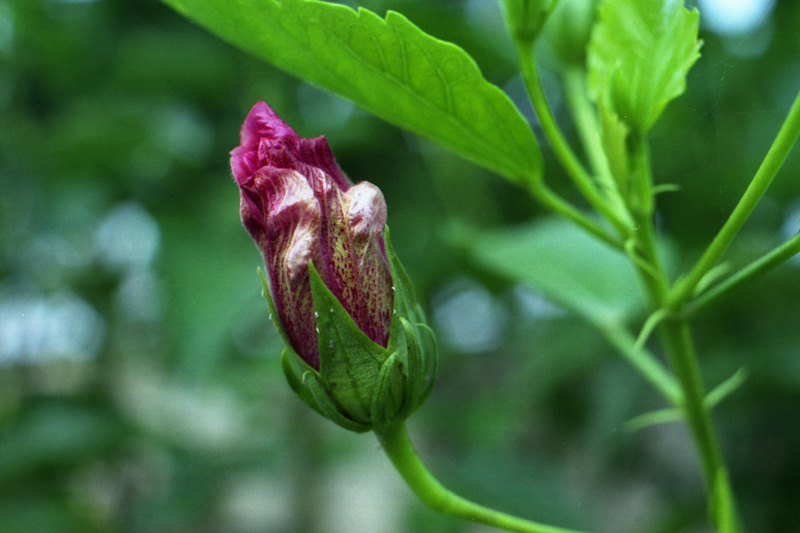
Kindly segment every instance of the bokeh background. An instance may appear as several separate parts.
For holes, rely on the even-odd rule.
[[[0,0],[0,532],[481,532],[489,529],[438,515],[417,502],[390,467],[373,436],[349,434],[311,412],[286,387],[279,363],[280,341],[269,322],[256,271],[261,258],[238,221],[238,194],[227,165],[241,122],[254,101],[265,99],[303,136],[326,134],[342,167],[355,181],[372,180],[386,193],[394,244],[412,276],[441,342],[439,382],[425,405],[410,421],[410,431],[427,465],[447,486],[482,503],[544,522],[608,532],[706,532],[703,488],[691,443],[680,423],[627,432],[626,421],[664,403],[591,327],[528,287],[501,278],[471,262],[468,248],[453,245],[452,227],[514,227],[544,214],[515,186],[234,49],[154,0]],[[680,191],[659,196],[659,229],[675,251],[676,269],[691,264],[730,211],[760,162],[800,85],[800,3],[787,0],[702,1],[704,55],[689,75],[687,96],[670,105],[653,139],[654,174],[659,182],[679,184]],[[800,522],[800,264],[796,259],[724,300],[697,321],[697,340],[706,381],[716,385],[743,366],[750,372],[746,384],[714,411],[749,531],[794,532]],[[420,2],[372,0],[362,4],[380,13],[395,8],[430,33],[463,46],[531,118],[498,5],[489,0]],[[800,158],[795,152],[726,257],[735,268],[767,251],[800,229]],[[576,199],[545,146],[547,179],[564,194]],[[571,135],[554,76],[545,76],[555,108]]]

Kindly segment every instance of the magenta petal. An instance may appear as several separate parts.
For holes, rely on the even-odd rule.
[[[268,104],[262,101],[255,104],[249,113],[242,127],[240,134],[240,143],[242,147],[246,147],[251,149],[256,147],[260,139],[271,139],[292,138],[299,139],[295,131],[278,117]]]
[[[284,328],[296,351],[313,367],[319,367],[319,362],[313,306],[310,287],[308,268],[309,261],[319,257],[318,237],[320,229],[320,209],[314,194],[305,177],[294,171],[276,170],[263,173],[262,191],[267,198],[265,232],[266,249],[265,260],[268,270],[271,293]]]
[[[335,191],[333,202],[328,199],[321,243],[325,265],[323,279],[364,333],[379,345],[387,346],[393,304],[391,272],[383,248],[383,232],[386,221],[386,205],[382,194],[376,186],[363,182],[342,193]]]
[[[294,130],[281,120],[265,102],[258,102],[251,110],[240,131],[241,145],[231,152],[231,166],[237,183],[242,184],[258,167],[269,166],[302,171],[306,167],[319,168],[329,175],[341,189],[346,190],[352,185],[340,169],[324,136],[308,139],[299,137]]]

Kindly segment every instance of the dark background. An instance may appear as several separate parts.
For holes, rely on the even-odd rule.
[[[311,413],[287,388],[277,359],[281,343],[271,326],[255,270],[261,258],[238,221],[238,192],[230,176],[228,153],[238,142],[239,125],[254,102],[263,98],[304,137],[326,134],[341,165],[354,181],[371,180],[387,197],[393,242],[418,288],[440,341],[440,374],[432,395],[408,425],[424,460],[448,487],[479,502],[543,522],[609,532],[706,532],[703,488],[688,434],[679,423],[626,432],[625,421],[664,404],[591,327],[526,288],[493,277],[470,263],[447,235],[460,221],[486,228],[519,224],[544,214],[518,188],[232,48],[152,0],[0,0],[0,531],[95,532],[480,532],[485,528],[438,515],[413,499],[370,435],[352,435]],[[703,56],[689,74],[687,95],[670,105],[652,137],[656,181],[678,184],[681,191],[659,195],[659,231],[676,246],[678,265],[689,266],[721,225],[758,166],[800,85],[800,3],[781,0],[759,25],[731,37],[703,29]],[[797,325],[800,263],[793,261],[725,299],[696,322],[702,369],[710,386],[744,366],[750,372],[746,384],[714,411],[745,523],[754,532],[792,532],[800,521],[800,331]],[[432,35],[458,43],[475,57],[488,79],[505,88],[528,114],[498,6],[492,1],[450,2],[369,1],[363,4],[376,11],[399,10]],[[735,269],[780,243],[800,229],[800,158],[794,153],[726,257]],[[575,197],[545,146],[546,178],[564,195]],[[571,135],[553,76],[546,76],[557,113]]]

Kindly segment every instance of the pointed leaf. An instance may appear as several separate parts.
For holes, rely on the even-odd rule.
[[[699,16],[697,11],[687,11],[679,0],[605,0],[598,11],[599,19],[594,29],[588,52],[589,81],[590,89],[597,101],[612,111],[641,136],[645,136],[656,122],[669,101],[684,93],[686,73],[699,56],[700,42],[697,38]]]
[[[245,0],[229,1],[207,0],[163,0],[178,11],[230,42],[288,72],[338,94],[391,123],[427,138],[463,156],[512,180],[539,180],[541,172],[541,156],[533,134],[525,120],[507,96],[496,86],[486,81],[472,58],[458,46],[427,35],[400,14],[389,11],[385,19],[361,7],[357,12],[346,6],[310,0]]]
[[[521,282],[545,292],[548,297],[567,308],[579,313],[596,323],[621,320],[642,310],[643,306],[635,272],[630,264],[622,254],[604,245],[563,219],[550,218],[519,227],[475,234],[471,232],[459,238],[471,253],[477,263],[508,279]]]

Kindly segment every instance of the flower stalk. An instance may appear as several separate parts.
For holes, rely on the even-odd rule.
[[[576,531],[543,524],[524,519],[483,506],[468,500],[448,490],[431,474],[422,462],[412,444],[403,423],[398,423],[376,431],[377,436],[385,452],[394,466],[414,493],[421,501],[434,510],[471,521],[478,522],[503,530],[524,533],[580,533]]]
[[[675,285],[667,302],[669,309],[677,310],[692,297],[695,289],[705,276],[718,262],[722,255],[746,221],[764,194],[782,165],[800,133],[800,92],[798,92],[787,116],[763,161],[739,202],[723,226],[687,276]]]

